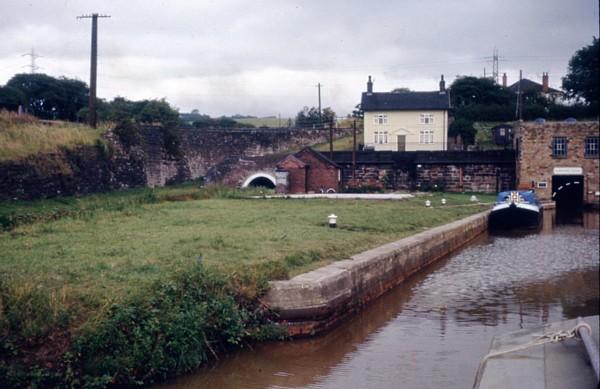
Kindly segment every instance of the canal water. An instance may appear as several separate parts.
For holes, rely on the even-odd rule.
[[[539,326],[552,321],[599,314],[599,260],[598,213],[567,219],[571,224],[559,224],[555,213],[546,211],[543,230],[536,232],[518,232],[482,236],[459,252],[428,268],[406,283],[388,293],[328,334],[311,339],[260,344],[227,356],[215,365],[169,383],[166,387],[205,388],[472,388],[479,360],[487,353],[492,337],[501,333]]]

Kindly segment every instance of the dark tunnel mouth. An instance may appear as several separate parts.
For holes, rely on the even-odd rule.
[[[266,188],[271,189],[275,188],[275,186],[271,180],[269,178],[265,177],[256,177],[249,182],[247,186],[250,187],[262,187]]]
[[[575,210],[583,208],[584,183],[584,177],[581,175],[554,175],[552,178],[552,199],[555,201],[557,210]]]

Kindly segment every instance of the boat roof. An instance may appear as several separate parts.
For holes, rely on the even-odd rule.
[[[490,353],[500,353],[505,350],[512,350],[523,347],[522,349],[491,358],[480,367],[480,371],[474,389],[483,389],[502,388],[507,389],[528,388],[535,389],[568,388],[573,389],[594,388],[598,384],[593,370],[588,362],[589,358],[584,345],[581,340],[573,338],[558,342],[524,348],[534,339],[542,334],[554,333],[572,329],[577,323],[576,319],[546,324],[542,327],[525,329],[501,335],[495,336],[490,349]],[[590,316],[583,319],[592,327],[592,339],[598,344],[599,316]]]
[[[514,192],[518,192],[521,197],[525,200],[531,203],[537,203],[538,201],[537,195],[536,195],[534,191],[530,190],[526,191],[507,191],[499,192],[496,198],[496,202],[503,202]]]

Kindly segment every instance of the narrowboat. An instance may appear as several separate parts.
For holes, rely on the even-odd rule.
[[[497,335],[493,339],[488,354],[482,358],[475,378],[474,389],[518,389],[522,388],[535,389],[579,389],[600,387],[600,359],[598,345],[599,316],[589,316],[587,317],[550,323],[540,326]]]
[[[542,218],[542,206],[534,191],[505,191],[498,194],[490,215],[490,228],[507,228],[520,227],[533,228],[539,226]]]

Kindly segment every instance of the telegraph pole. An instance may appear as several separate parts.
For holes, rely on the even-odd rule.
[[[357,142],[356,135],[356,118],[354,118],[353,123],[353,140],[352,161],[352,174],[353,186],[354,184],[356,168],[356,145],[357,147],[356,140]]]
[[[318,90],[318,104],[319,122],[319,128],[323,127],[322,126],[322,120],[321,101],[321,86],[322,86],[319,82],[317,86]]]
[[[522,74],[522,70],[520,70],[519,75],[519,79],[517,93],[517,102],[516,106],[515,119],[522,120],[522,101],[521,94],[522,96],[521,88]]]
[[[97,61],[97,18],[109,18],[111,15],[100,15],[96,13],[89,15],[82,15],[77,17],[77,19],[91,18],[92,20],[91,52],[90,82],[89,107],[89,125],[94,128],[96,128],[97,123],[96,100]]]

